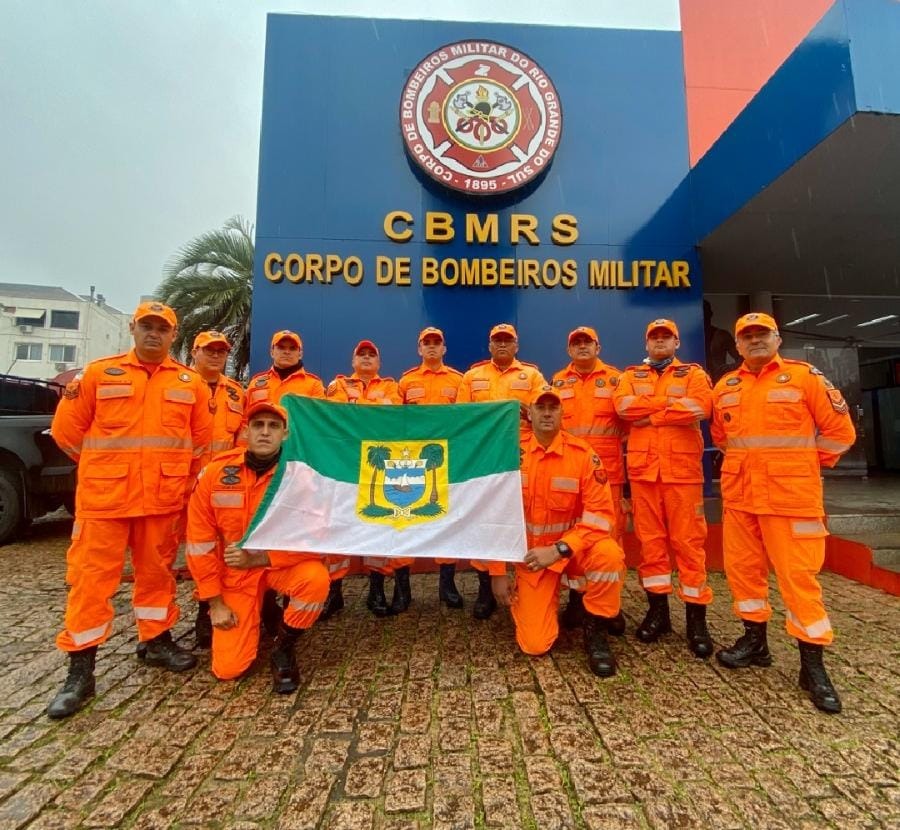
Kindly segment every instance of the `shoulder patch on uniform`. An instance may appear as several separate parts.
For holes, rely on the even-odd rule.
[[[642,379],[649,377],[649,371],[642,369],[634,372],[634,376],[637,378]]]
[[[836,388],[827,390],[828,397],[834,411],[840,414],[847,414],[849,407],[840,390]]]
[[[116,376],[120,376],[126,374],[126,370],[116,366],[112,366],[104,369],[104,373],[109,375]]]
[[[72,400],[77,398],[80,393],[80,381],[74,380],[69,383],[66,386],[63,394],[66,399]]]
[[[810,364],[809,370],[811,374],[816,375],[823,376],[823,372],[816,367],[811,365]]]

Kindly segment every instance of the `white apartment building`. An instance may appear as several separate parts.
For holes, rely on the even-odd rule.
[[[106,304],[102,294],[96,294],[93,285],[89,295],[77,295],[60,287],[7,283],[0,283],[0,372],[36,379],[51,379],[65,370],[83,366],[94,359],[128,350],[131,342],[128,329],[130,316]]]

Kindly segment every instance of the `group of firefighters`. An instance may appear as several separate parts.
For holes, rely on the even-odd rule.
[[[290,330],[276,331],[271,340],[272,366],[251,378],[246,390],[223,374],[231,344],[219,331],[202,332],[193,343],[191,369],[169,357],[178,322],[173,310],[160,302],[140,304],[130,324],[135,346],[126,353],[94,361],[66,389],[51,426],[53,438],[79,464],[75,519],[67,561],[68,602],[57,646],[69,654],[69,675],[47,709],[51,718],[68,717],[93,696],[96,649],[112,634],[112,598],[120,583],[126,548],[131,550],[134,573],[133,603],[140,661],[177,672],[196,666],[196,655],[174,642],[170,632],[178,617],[173,566],[182,540],[198,601],[197,645],[211,648],[211,670],[220,679],[238,678],[257,655],[261,622],[276,638],[270,660],[275,692],[291,693],[300,683],[293,647],[301,631],[343,609],[342,580],[350,568],[349,556],[245,549],[238,547],[277,467],[286,433],[309,425],[290,424],[280,399],[291,394],[361,405],[438,404],[516,400],[521,404],[521,473],[528,551],[510,579],[506,563],[470,560],[479,577],[473,617],[488,620],[500,605],[510,607],[519,647],[527,654],[544,654],[554,645],[560,627],[582,627],[589,668],[600,678],[615,674],[616,662],[608,637],[626,631],[620,601],[625,572],[622,538],[629,512],[641,547],[638,576],[649,606],[634,634],[648,644],[671,631],[669,600],[677,570],[677,595],[685,605],[687,646],[694,656],[707,659],[714,651],[705,616],[713,595],[706,576],[701,422],[710,418],[713,441],[724,453],[721,475],[724,563],[735,610],[745,633],[715,656],[725,668],[771,665],[767,641],[769,567],[773,568],[787,611],[786,629],[800,644],[800,684],[820,710],[839,713],[842,703],[823,665],[823,649],[834,637],[816,576],[823,565],[826,541],[820,467],[832,467],[856,440],[846,401],[813,365],[781,357],[777,323],[765,312],[739,317],[733,334],[742,363],[713,385],[701,365],[680,362],[677,323],[659,318],[646,325],[644,361],[623,371],[600,360],[601,343],[594,328],[579,325],[568,336],[569,363],[547,381],[536,366],[519,360],[517,329],[502,322],[488,336],[489,357],[462,373],[445,364],[446,342],[441,330],[427,326],[418,336],[420,363],[396,380],[380,376],[380,350],[368,339],[354,347],[350,375],[339,375],[327,385],[304,367],[302,337]],[[368,607],[378,618],[403,613],[411,604],[410,559],[367,557]],[[451,608],[463,608],[452,560],[440,560],[439,599]],[[560,587],[568,586],[568,605],[559,613]],[[387,575],[395,580],[390,602],[384,592]]]

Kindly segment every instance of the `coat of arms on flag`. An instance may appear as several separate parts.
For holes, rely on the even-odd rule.
[[[360,479],[357,500],[357,513],[365,521],[390,524],[398,529],[417,523],[431,521],[448,512],[448,449],[446,440],[385,442],[364,440],[361,444]]]
[[[526,547],[519,458],[519,405],[517,401],[442,405],[364,407],[288,395],[281,400],[289,415],[289,428],[275,475],[241,544],[246,548],[368,556],[471,558],[486,560],[522,561]]]

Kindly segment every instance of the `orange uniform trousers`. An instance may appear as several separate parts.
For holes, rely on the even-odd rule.
[[[64,651],[71,652],[102,644],[110,636],[114,611],[111,600],[120,585],[126,548],[130,548],[134,574],[132,602],[140,642],[147,641],[172,628],[180,615],[175,600],[176,584],[164,551],[171,549],[171,540],[182,513],[177,513],[117,519],[86,518],[77,520],[73,527],[72,542],[67,554],[67,582],[70,586],[63,629],[57,636],[57,646]]]
[[[742,619],[755,622],[768,622],[772,613],[768,598],[770,562],[776,576],[778,586],[786,608],[786,629],[792,637],[812,644],[829,645],[833,640],[833,632],[822,598],[822,589],[816,577],[824,561],[827,531],[822,520],[818,518],[752,514],[726,507],[723,519],[723,550],[726,575],[733,598],[733,610]]]
[[[263,594],[269,588],[287,596],[289,600],[284,612],[284,622],[292,628],[305,629],[312,627],[322,610],[328,593],[329,577],[327,568],[319,556],[297,554],[298,562],[292,566],[254,570],[250,579],[250,572],[226,568],[223,577],[221,597],[237,617],[237,625],[229,629],[213,628],[211,667],[213,674],[220,680],[234,679],[244,673],[256,658],[260,633],[260,614]]]
[[[707,605],[713,600],[713,592],[707,584],[705,544],[707,533],[701,484],[688,483],[680,484],[640,481],[632,481],[631,486],[635,532],[641,544],[641,559],[638,569],[641,586],[649,593],[672,594],[672,556],[679,575],[678,595],[684,602]]]
[[[521,651],[531,655],[539,655],[548,652],[558,637],[559,629],[558,615],[560,583],[563,578],[570,588],[584,592],[584,608],[593,615],[604,617],[615,617],[620,611],[621,592],[625,574],[624,554],[620,546],[612,539],[607,537],[599,541],[584,551],[573,555],[562,574],[548,568],[533,572],[518,563],[515,567],[516,581],[514,598],[511,609],[516,631],[516,639]]]

